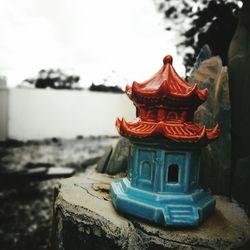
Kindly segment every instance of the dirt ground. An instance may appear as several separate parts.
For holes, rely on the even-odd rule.
[[[7,141],[0,144],[0,250],[32,250],[49,249],[50,245],[51,229],[53,206],[53,192],[58,179],[52,179],[46,180],[46,177],[41,180],[27,179],[23,180],[23,176],[18,174],[26,169],[40,166],[47,167],[68,167],[74,169],[76,173],[83,172],[88,166],[96,163],[103,154],[106,147],[115,143],[117,138],[96,137],[86,138],[80,137],[74,140],[64,140],[55,138],[42,141],[31,141],[27,142]]]

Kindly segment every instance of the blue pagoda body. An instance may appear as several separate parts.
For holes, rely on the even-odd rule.
[[[209,130],[202,125],[192,123],[193,114],[196,109],[206,98],[207,90],[199,90],[196,84],[190,85],[180,78],[172,68],[172,56],[165,56],[163,67],[149,80],[141,84],[134,82],[132,87],[126,87],[126,93],[136,106],[137,114],[137,120],[131,123],[118,119],[116,125],[121,135],[127,137],[130,141],[128,160],[128,173],[127,177],[112,183],[110,192],[114,206],[120,211],[129,214],[163,225],[184,226],[197,226],[215,210],[215,198],[205,192],[199,185],[200,151],[208,142],[217,138],[219,133],[218,126]]]

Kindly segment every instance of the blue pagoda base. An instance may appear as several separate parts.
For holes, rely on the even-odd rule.
[[[132,186],[128,178],[122,178],[124,179],[112,183],[110,192],[114,206],[120,211],[129,214],[160,224],[167,226],[197,226],[206,218],[213,213],[216,203],[215,198],[209,195],[201,189],[197,189],[190,193],[174,193],[170,194],[164,193],[164,194],[146,191]]]

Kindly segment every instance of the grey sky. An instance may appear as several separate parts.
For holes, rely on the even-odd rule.
[[[97,0],[93,1],[87,0],[0,0],[0,28],[1,32],[0,49],[0,74],[7,76],[9,86],[16,86],[22,79],[35,75],[41,68],[55,67],[65,68],[81,75],[83,86],[89,85],[92,81],[99,82],[113,70],[117,72],[115,81],[126,81],[123,79],[142,81],[151,76],[161,65],[161,61],[165,54],[173,54],[175,61],[175,65],[180,74],[184,73],[180,58],[177,58],[173,41],[174,35],[160,26],[161,17],[157,14],[152,0]],[[114,83],[123,86],[128,82],[118,82]]]

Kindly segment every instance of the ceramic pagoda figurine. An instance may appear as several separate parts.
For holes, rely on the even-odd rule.
[[[217,138],[219,134],[218,125],[211,129],[207,129],[202,125],[193,123],[194,112],[206,99],[207,89],[199,90],[196,83],[191,85],[178,76],[172,65],[172,57],[168,55],[163,60],[163,66],[152,78],[142,83],[133,82],[132,87],[126,86],[126,93],[136,107],[137,119],[133,122],[117,119],[116,126],[121,135],[128,138],[130,142],[128,161],[128,176],[111,184],[111,195],[114,206],[120,211],[146,219],[164,225],[194,226],[199,224],[215,210],[215,198],[207,194],[199,185],[200,152],[201,148]]]

